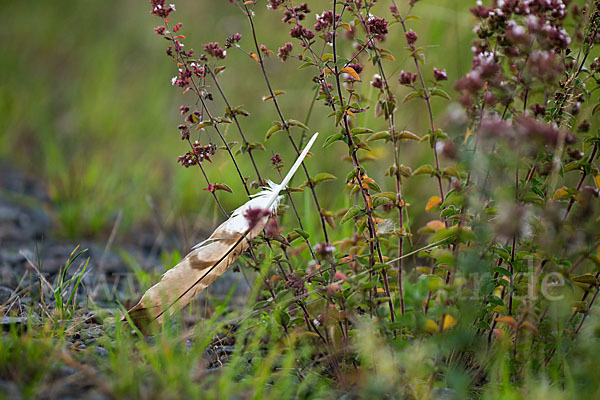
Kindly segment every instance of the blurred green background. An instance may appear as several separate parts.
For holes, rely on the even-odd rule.
[[[177,226],[183,221],[198,220],[215,222],[220,218],[198,168],[181,168],[175,160],[188,149],[181,139],[176,126],[182,122],[178,109],[181,104],[193,104],[195,99],[169,83],[177,68],[165,53],[167,42],[152,31],[161,20],[150,14],[148,1],[55,1],[3,2],[7,17],[0,26],[3,48],[0,58],[0,155],[3,163],[14,164],[46,184],[53,204],[51,212],[60,237],[106,237],[120,209],[124,213],[121,229],[127,232],[161,214],[169,226]],[[204,42],[217,41],[223,44],[227,35],[240,32],[242,51],[230,48],[220,80],[231,104],[242,105],[252,115],[242,118],[242,126],[250,141],[261,141],[277,116],[273,104],[261,100],[268,93],[258,65],[245,52],[253,50],[246,18],[235,5],[223,0],[204,1],[179,0],[171,21],[183,23],[184,43],[199,52]],[[427,55],[423,73],[431,80],[433,66],[446,69],[450,83],[469,69],[473,18],[467,11],[474,1],[438,0],[419,3],[413,13],[422,19],[409,21]],[[322,143],[335,130],[327,108],[317,102],[308,125],[321,134],[308,165],[311,173],[329,172],[339,177],[318,187],[323,207],[332,211],[348,205],[348,196],[336,196],[351,165],[339,161],[348,152],[340,141],[324,150]],[[298,59],[282,63],[272,55],[266,63],[274,89],[287,91],[279,98],[285,117],[304,121],[314,92],[311,69],[298,70]],[[384,47],[392,51],[397,61],[384,63],[398,99],[397,127],[422,135],[427,133],[427,116],[423,102],[400,103],[407,91],[396,82],[400,69],[413,70],[400,25],[392,25]],[[227,153],[221,150],[206,167],[211,181],[229,184],[235,193],[217,192],[227,210],[231,210],[247,200]],[[282,13],[268,10],[262,0],[255,7],[259,41],[275,52],[284,43],[291,40],[288,26],[281,23]],[[281,153],[287,168],[294,158],[285,134],[278,134],[266,143],[266,151],[255,153],[264,176],[278,180],[268,161],[274,152]],[[422,162],[433,163],[432,155],[425,145],[405,144],[401,162],[414,168]],[[415,177],[404,187],[408,203],[437,191],[428,177]],[[388,162],[366,164],[369,174],[386,190],[394,190],[393,180],[383,176]],[[367,126],[375,130],[386,128],[371,110],[359,115],[355,126]],[[359,91],[372,100],[376,94],[368,84],[375,70],[369,66],[363,73]],[[315,13],[331,8],[330,2],[311,1],[307,25],[313,27]],[[244,174],[255,180],[247,155],[237,156]],[[223,115],[225,108],[214,90],[213,114]],[[388,3],[382,2],[375,5],[373,13],[389,17]],[[234,125],[224,128],[229,141],[240,140]],[[313,206],[306,194],[296,194],[300,208]],[[373,148],[376,155],[392,160],[389,147]],[[220,143],[213,131],[203,134],[202,141]],[[445,100],[436,99],[433,106],[440,110],[448,106]],[[315,226],[318,215],[310,207],[301,213],[312,215]],[[346,40],[341,51],[348,56],[352,50]],[[423,205],[410,209],[417,214],[422,212]],[[299,54],[298,42],[294,42],[294,54]],[[408,2],[400,2],[403,13]],[[454,96],[451,86],[445,89]]]

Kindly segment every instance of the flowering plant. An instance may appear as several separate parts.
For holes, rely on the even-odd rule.
[[[469,8],[476,22],[473,32],[471,69],[461,77],[452,77],[443,66],[427,64],[425,44],[411,26],[421,1],[392,2],[381,17],[374,15],[378,1],[335,0],[310,23],[311,5],[284,0],[254,1],[229,0],[247,23],[247,33],[225,36],[224,44],[208,40],[199,55],[184,46],[183,25],[170,23],[176,7],[161,0],[150,0],[152,11],[162,21],[154,31],[168,41],[167,54],[178,66],[171,83],[191,96],[188,104],[179,108],[184,119],[178,130],[190,149],[177,159],[185,168],[198,165],[215,201],[226,216],[219,200],[219,190],[232,191],[226,185],[210,182],[206,164],[218,152],[225,151],[248,196],[266,181],[255,152],[265,150],[273,134],[285,134],[291,152],[297,156],[309,130],[308,124],[284,115],[285,92],[273,89],[266,59],[275,55],[291,72],[298,68],[311,70],[315,105],[329,111],[330,132],[321,150],[313,150],[313,157],[324,157],[330,145],[345,149],[349,163],[345,179],[349,206],[339,210],[325,210],[323,183],[337,178],[328,171],[313,175],[304,166],[305,184],[287,190],[286,200],[295,219],[270,226],[251,248],[245,265],[257,271],[260,289],[252,307],[265,314],[261,322],[291,341],[301,331],[309,350],[302,358],[341,385],[352,371],[376,371],[373,354],[395,367],[381,390],[393,394],[402,383],[411,397],[434,396],[434,386],[447,385],[454,370],[467,377],[460,390],[495,392],[494,366],[506,362],[506,375],[512,382],[534,375],[543,381],[553,369],[568,366],[568,355],[577,348],[578,338],[599,293],[598,202],[600,178],[596,160],[600,136],[594,114],[600,109],[597,94],[600,77],[600,62],[594,52],[600,40],[600,3],[596,1],[542,0],[494,0]],[[263,143],[243,130],[240,120],[249,114],[242,107],[233,107],[219,82],[230,50],[240,50],[259,66],[266,90],[265,105],[278,118],[267,130]],[[278,13],[289,38],[274,52],[260,42],[261,33],[255,23],[255,13]],[[401,128],[400,113],[410,101],[420,102],[428,119],[425,127],[417,133]],[[430,177],[433,195],[406,201],[405,185],[418,177]],[[299,212],[293,195],[304,190],[312,203],[309,214]],[[256,180],[249,182],[235,157],[249,157]],[[422,149],[431,161],[408,166],[408,154]],[[225,128],[231,125],[241,141],[238,153],[226,139]],[[218,115],[209,104],[217,96],[227,105],[224,115]],[[271,156],[271,166],[281,174],[284,150]],[[391,37],[403,37],[403,47],[391,49],[384,48]],[[409,360],[426,364],[420,375],[411,375]],[[216,134],[220,144],[205,143],[207,130]],[[310,214],[318,221],[319,229],[308,230]],[[375,116],[376,122],[362,126],[367,114]],[[369,390],[368,385],[357,379],[356,390]],[[429,347],[442,346],[435,357]],[[432,103],[445,101],[441,111]]]

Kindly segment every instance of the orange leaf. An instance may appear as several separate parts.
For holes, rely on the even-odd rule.
[[[348,67],[344,67],[341,71],[342,73],[346,73],[352,76],[355,80],[360,81],[360,78],[357,72],[351,67],[347,66]]]
[[[247,1],[246,2],[245,0],[244,5],[253,4],[254,4],[254,1],[250,0]]]
[[[383,288],[379,287],[377,289],[377,293],[385,293],[385,290]]]
[[[517,326],[517,322],[516,321],[513,317],[509,316],[502,316],[504,317],[499,317],[494,320],[501,323],[505,323],[509,325],[513,328],[514,328]]]
[[[257,55],[252,52],[250,52],[249,54],[258,64],[259,60],[258,58]]]
[[[566,185],[556,190],[553,196],[553,198],[554,200],[562,198],[567,196],[568,194]]]
[[[430,211],[433,208],[441,204],[442,204],[442,199],[438,196],[431,196],[425,208],[426,211]]]
[[[531,323],[527,321],[524,321],[519,327],[519,329],[526,329],[532,332],[533,333],[537,333],[538,331],[537,327],[536,327]]]
[[[438,220],[433,220],[435,221],[431,221],[426,224],[427,228],[429,228],[435,231],[437,231],[446,227],[444,223],[442,221]]]
[[[467,129],[467,130],[465,134],[464,142],[462,143],[466,143],[468,139],[473,133],[470,129]]]

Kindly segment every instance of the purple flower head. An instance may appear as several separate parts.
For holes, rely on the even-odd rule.
[[[225,48],[229,48],[236,44],[241,40],[242,36],[238,33],[235,34],[230,36],[226,38],[225,44]]]
[[[331,256],[335,250],[335,246],[329,243],[325,242],[321,243],[318,243],[314,248],[314,249],[317,254],[323,258],[325,258]]]
[[[370,17],[366,23],[367,29],[369,34],[374,36],[377,39],[383,41],[386,37],[388,33],[388,22],[383,18],[374,17]]]
[[[181,139],[184,140],[189,140],[190,135],[190,131],[188,126],[184,124],[180,124],[178,127],[178,128],[181,132]]]
[[[440,70],[434,67],[433,70],[433,75],[435,80],[438,81],[443,81],[448,79],[447,77],[446,70]]]
[[[540,81],[549,83],[554,82],[563,69],[560,58],[552,51],[544,51],[536,50],[530,55],[528,66],[530,71],[533,76],[537,77]]]
[[[271,161],[271,165],[275,167],[277,167],[281,166],[282,162],[283,162],[280,154],[279,153],[275,153],[270,159]]]
[[[314,26],[315,31],[319,31],[324,30],[334,25],[334,18],[332,9],[324,12],[320,15],[316,15],[317,22]],[[340,15],[336,13],[335,18],[335,22],[339,21]]]
[[[533,118],[529,116],[520,116],[515,117],[516,127],[517,130],[520,135],[538,139],[547,144],[552,146],[556,146],[559,140],[561,133],[557,127],[555,126]],[[575,142],[575,137],[570,133],[563,131],[565,143],[571,144]]]
[[[186,168],[197,164],[197,160],[195,156],[190,152],[187,153],[177,158],[177,162],[179,163]]]
[[[542,117],[546,115],[546,107],[537,103],[530,106],[531,111],[533,112],[535,117],[542,116]]]
[[[399,82],[401,85],[410,86],[416,81],[417,77],[417,75],[410,72],[405,72],[403,69],[400,73]]]
[[[150,2],[152,9],[151,13],[158,16],[162,18],[167,18],[171,12],[175,11],[175,5],[171,4],[167,7],[165,0],[150,0]]]
[[[212,162],[210,157],[215,154],[217,149],[216,145],[212,144],[206,145],[201,145],[197,140],[193,145],[193,152],[197,157],[199,162],[206,160]]]
[[[274,9],[272,10],[277,10],[282,3],[283,5],[283,0],[269,0],[269,5],[268,3],[267,8]]]
[[[284,12],[284,17],[281,22],[287,23],[296,20],[294,21],[298,22],[305,19],[306,14],[310,13],[310,9],[308,7],[307,3],[303,3],[299,6],[288,7]]]
[[[370,83],[373,87],[378,89],[382,89],[383,85],[383,82],[381,76],[377,74],[375,74],[374,76],[373,74],[373,79]]]
[[[225,59],[226,57],[226,51],[225,51],[220,47],[218,42],[210,42],[204,45],[204,51],[211,56],[216,58],[219,59]]]
[[[287,60],[289,56],[290,56],[293,49],[293,44],[290,42],[288,42],[278,49],[278,53],[277,55],[279,59],[283,62]]]
[[[290,34],[291,37],[296,38],[302,40],[303,38],[307,40],[310,40],[314,38],[315,34],[311,31],[302,26],[296,26],[291,29]]]
[[[477,6],[469,9],[472,14],[478,18],[483,19],[484,19],[488,18],[490,13],[490,9],[486,7],[484,7],[479,1],[477,5]]]
[[[411,28],[405,35],[407,43],[410,45],[408,46],[413,46],[414,44],[418,39],[418,36]]]

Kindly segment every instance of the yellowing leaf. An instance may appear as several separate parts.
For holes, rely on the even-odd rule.
[[[592,274],[588,273],[586,274],[574,277],[571,279],[575,282],[586,284],[597,284],[598,282],[597,278]]]
[[[425,325],[423,329],[425,331],[432,334],[438,332],[439,328],[437,324],[434,320],[430,319],[428,319],[425,321]]]
[[[594,179],[597,187],[598,188],[600,189],[600,174],[599,174],[597,175],[596,175]]]
[[[525,321],[520,324],[519,329],[526,329],[534,333],[537,333],[538,331],[537,327],[536,327],[531,323],[529,321]]]
[[[442,199],[438,196],[431,196],[425,208],[426,211],[430,211],[433,208],[441,204],[442,203]]]
[[[250,52],[249,54],[258,64],[259,60],[256,54],[252,52]]]
[[[431,268],[432,267],[421,266],[420,267],[416,267],[415,270],[420,274],[430,274]]]
[[[565,186],[562,187],[556,190],[553,196],[553,199],[556,200],[567,196],[568,194],[567,187]]]
[[[435,221],[431,221],[426,224],[427,228],[429,228],[435,231],[437,231],[446,227],[444,223],[442,221],[438,220],[433,220]]]
[[[342,27],[348,31],[352,31],[352,29],[349,24],[345,23],[343,23],[338,26]]]
[[[342,73],[346,73],[352,76],[355,80],[360,81],[360,78],[357,72],[351,67],[347,66],[348,67],[344,67],[341,71]]]
[[[377,293],[385,293],[385,290],[383,288],[379,287],[377,289]]]
[[[466,133],[465,134],[464,143],[466,143],[468,139],[473,133],[470,129],[467,129]]]
[[[448,314],[444,316],[444,318],[442,326],[442,330],[444,331],[450,329],[456,325],[457,324],[457,320],[452,316]]]

